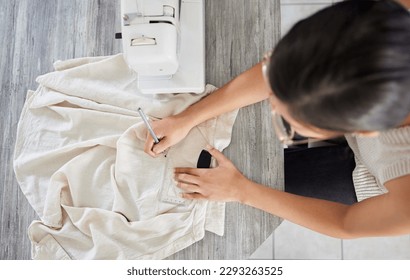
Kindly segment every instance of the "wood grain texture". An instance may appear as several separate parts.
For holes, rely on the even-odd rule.
[[[260,61],[266,51],[271,49],[279,39],[280,33],[280,1],[264,0],[235,0],[211,1],[207,0],[206,5],[206,72],[207,82],[219,87]],[[283,185],[283,150],[277,142],[271,124],[270,109],[266,102],[241,108],[234,126],[231,144],[224,152],[245,175],[254,181],[281,189]],[[266,240],[280,222],[280,219],[256,209],[234,203],[226,203],[225,233],[222,238],[208,232],[203,240],[176,254],[171,258],[180,259],[206,259],[246,259]]]
[[[12,162],[17,125],[27,90],[36,88],[35,78],[40,75],[52,71],[53,61],[86,56],[110,55],[121,52],[121,42],[114,39],[114,33],[120,31],[119,1],[99,0],[22,0],[16,1],[0,0],[0,35],[3,40],[0,50],[0,79],[1,89],[0,108],[1,116],[0,127],[1,133],[0,176],[0,259],[30,259],[30,242],[27,237],[27,229],[32,220],[38,218],[17,184],[13,170]],[[265,51],[272,48],[279,38],[280,21],[278,0],[206,0],[206,49],[207,62],[206,81],[219,87],[259,61]],[[283,154],[271,128],[269,107],[265,102],[241,109],[234,127],[232,143],[224,152],[243,173],[255,181],[279,188],[283,188]],[[230,202],[227,206],[226,216],[225,237],[219,237],[208,232],[204,239],[171,257],[175,259],[247,259],[269,235],[279,223],[279,219],[255,209]]]

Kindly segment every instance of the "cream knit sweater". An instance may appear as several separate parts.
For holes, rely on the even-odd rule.
[[[410,174],[410,126],[403,126],[405,127],[396,128],[381,132],[377,137],[365,137],[346,135],[346,138],[355,155],[356,165],[352,175],[358,201],[388,192],[384,185],[388,181],[406,175]]]

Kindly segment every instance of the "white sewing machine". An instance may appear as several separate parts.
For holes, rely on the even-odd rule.
[[[123,54],[126,62],[138,75],[138,83],[140,91],[146,94],[192,92],[199,93],[204,91],[205,83],[205,51],[204,0],[121,0]]]

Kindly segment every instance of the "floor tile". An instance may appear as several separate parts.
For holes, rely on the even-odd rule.
[[[274,258],[273,253],[274,247],[273,249],[274,243],[274,234],[271,234],[266,240],[250,257],[250,259],[257,260],[270,260]]]
[[[315,232],[287,221],[283,221],[281,225],[274,231],[274,259],[281,259],[336,259],[338,260],[342,258],[342,240],[326,236]]]
[[[305,18],[313,14],[323,8],[330,6],[331,2],[326,3],[304,4],[281,5],[281,35],[284,36],[291,28],[296,23],[300,20]]]
[[[385,237],[363,238],[351,240],[343,240],[343,251],[342,255],[343,259],[350,259],[357,260],[361,259],[372,260],[389,260],[410,259],[410,235],[403,235],[405,236],[391,237]]]

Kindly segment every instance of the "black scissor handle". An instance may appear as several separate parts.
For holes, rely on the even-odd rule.
[[[211,158],[212,158],[211,154],[207,151],[206,150],[202,150],[198,159],[197,166],[197,168],[210,168],[211,162]]]

